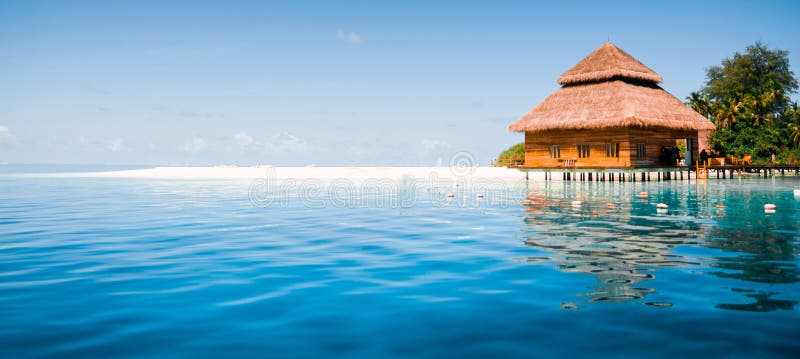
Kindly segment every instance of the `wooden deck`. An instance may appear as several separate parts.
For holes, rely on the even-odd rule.
[[[553,173],[561,174],[562,180],[569,181],[627,182],[685,180],[714,178],[721,179],[740,177],[744,175],[769,177],[778,175],[785,176],[800,176],[800,165],[721,165],[705,167],[687,166],[660,166],[631,168],[572,167],[568,166],[554,167],[536,167],[512,166],[524,172],[545,172],[545,180],[553,180]]]

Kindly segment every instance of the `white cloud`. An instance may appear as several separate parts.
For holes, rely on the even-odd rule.
[[[265,142],[263,148],[265,153],[272,153],[289,152],[293,153],[306,152],[312,147],[304,140],[296,136],[286,132],[283,132],[275,135]]]
[[[105,147],[109,150],[113,152],[117,152],[126,151],[130,149],[126,146],[124,139],[120,138],[118,138],[113,140]]]
[[[16,145],[16,138],[11,132],[9,128],[4,126],[0,126],[0,146],[5,147],[10,147]]]
[[[196,154],[204,151],[208,148],[208,144],[203,138],[196,137],[186,142],[185,142],[181,149],[184,152],[192,154]]]
[[[110,93],[108,90],[100,88],[91,83],[87,82],[81,82],[80,85],[80,89],[83,91],[90,93],[101,95],[107,95]]]
[[[360,45],[363,44],[363,40],[362,40],[360,35],[354,32],[349,32],[345,33],[344,31],[340,30],[337,33],[337,39],[341,41],[356,45]]]
[[[237,132],[233,137],[237,144],[241,147],[247,147],[254,144],[255,142],[254,138],[244,132]]]
[[[446,149],[450,148],[452,146],[447,142],[442,140],[434,139],[424,139],[420,142],[422,147],[425,151],[429,152]]]

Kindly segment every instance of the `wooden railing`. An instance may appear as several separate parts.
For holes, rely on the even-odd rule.
[[[750,155],[745,155],[741,158],[737,158],[736,156],[728,156],[729,160],[729,163],[733,165],[752,165],[752,156]]]
[[[514,167],[520,167],[524,166],[525,158],[523,157],[510,157],[508,158],[498,158],[495,163],[497,166]]]

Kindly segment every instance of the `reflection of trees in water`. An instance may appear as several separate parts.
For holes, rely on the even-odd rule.
[[[716,308],[731,310],[758,312],[767,312],[777,310],[793,310],[795,305],[797,304],[797,301],[789,300],[774,299],[770,297],[778,293],[772,292],[756,292],[753,290],[748,290],[734,289],[734,291],[739,291],[750,292],[744,296],[757,300],[754,302],[743,304],[720,304],[716,305]]]
[[[796,263],[796,255],[800,253],[799,246],[791,235],[770,231],[748,231],[748,230],[721,227],[715,229],[702,245],[738,255],[718,257],[709,265],[715,269],[707,272],[719,277],[735,279],[750,282],[777,284],[788,284],[800,281],[800,271]],[[744,292],[749,301],[755,298],[755,302],[744,304],[719,304],[715,307],[722,309],[763,312],[777,310],[793,310],[797,302],[790,300],[773,299],[772,296],[779,294],[775,292],[760,292],[738,289],[737,292]]]
[[[795,262],[795,258],[798,252],[798,246],[790,236],[772,232],[756,232],[743,230],[721,229],[715,229],[711,234],[711,238],[703,242],[704,246],[738,254],[739,255],[718,257],[710,266],[724,270],[709,271],[710,273],[724,278],[731,278],[753,282],[770,283],[794,283],[800,280],[800,273]]]
[[[707,208],[713,208],[715,204],[722,204],[727,208],[717,216],[718,221],[700,244],[701,246],[722,251],[728,254],[707,259],[711,270],[704,272],[719,277],[754,283],[779,284],[790,284],[800,281],[800,269],[798,269],[796,257],[800,250],[800,245],[794,235],[781,229],[789,228],[793,231],[800,229],[795,223],[780,223],[763,214],[763,200],[742,200],[760,198],[774,198],[773,192],[766,197],[751,185],[729,187],[719,186],[699,187],[698,199]],[[776,299],[770,297],[780,294],[772,291],[757,291],[753,289],[736,289],[732,291],[742,293],[749,303],[743,304],[717,304],[717,308],[731,310],[758,311],[793,310],[796,301]]]

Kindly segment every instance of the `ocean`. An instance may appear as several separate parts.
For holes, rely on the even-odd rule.
[[[800,351],[800,259],[800,200],[792,191],[800,187],[800,177],[630,183],[504,181],[426,182],[405,178],[394,181],[296,181],[282,186],[251,180],[182,180],[31,176],[32,169],[5,168],[0,177],[0,358],[16,358],[391,357],[651,357],[796,357]],[[776,204],[774,213],[765,213],[764,204]],[[657,211],[658,202],[668,205],[667,211]]]

